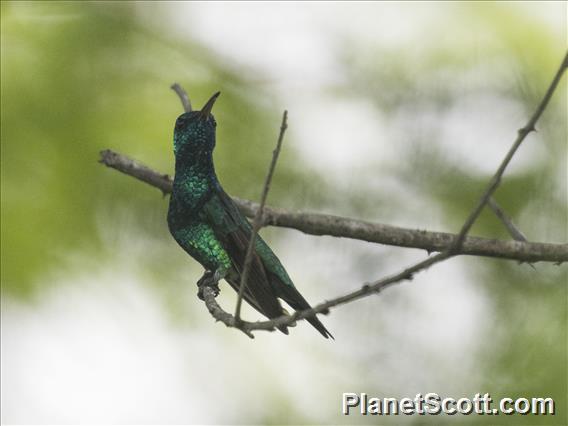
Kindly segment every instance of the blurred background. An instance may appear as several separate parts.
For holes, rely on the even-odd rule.
[[[514,139],[541,98],[564,55],[567,33],[566,2],[448,3],[355,3],[1,2],[1,141],[2,423],[200,423],[205,424],[416,423],[567,424],[567,267],[470,257],[449,260],[381,294],[338,308],[322,319],[337,340],[325,341],[307,323],[301,323],[288,335],[258,332],[254,340],[213,321],[195,292],[202,268],[179,248],[167,232],[167,199],[156,189],[98,164],[99,151],[108,148],[124,153],[164,173],[173,174],[172,128],[182,106],[170,86],[175,80],[185,87],[198,108],[217,90],[223,92],[214,109],[218,124],[216,171],[229,194],[258,201],[284,108],[289,110],[289,129],[268,200],[271,205],[354,217],[398,226],[456,232]],[[567,158],[566,81],[565,77],[537,127],[517,153],[495,197],[531,241],[567,242],[566,162]],[[426,257],[426,252],[341,239],[305,235],[295,230],[270,228],[260,232],[273,247],[304,296],[312,303],[338,296]],[[489,392],[492,397],[555,397],[557,416],[418,416],[383,418],[341,415],[342,392],[362,392],[381,397],[412,397],[430,392],[456,398]],[[510,238],[495,216],[485,211],[471,234],[506,239]],[[219,302],[231,312],[235,295],[225,284]],[[259,319],[249,308],[247,319]]]

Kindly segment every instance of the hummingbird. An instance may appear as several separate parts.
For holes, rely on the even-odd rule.
[[[199,290],[198,295],[202,297],[202,285],[212,286],[218,294],[218,282],[223,279],[238,293],[248,245],[252,234],[252,226],[222,187],[216,175],[213,159],[213,152],[216,142],[216,122],[211,110],[221,92],[216,92],[206,103],[200,111],[189,111],[179,116],[175,122],[174,135],[175,174],[167,219],[170,232],[177,243],[192,257],[204,267],[206,271],[198,283]],[[242,298],[261,314],[271,319],[287,314],[280,301],[284,301],[295,310],[309,309],[310,305],[296,288],[277,256],[263,239],[258,234],[255,241],[249,277]],[[324,338],[333,337],[316,316],[307,319]],[[287,326],[281,326],[279,330],[288,335]]]

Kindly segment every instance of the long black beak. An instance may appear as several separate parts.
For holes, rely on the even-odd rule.
[[[214,104],[216,100],[220,94],[220,92],[216,92],[207,102],[203,107],[200,112],[200,120],[204,120],[208,118],[210,114]]]

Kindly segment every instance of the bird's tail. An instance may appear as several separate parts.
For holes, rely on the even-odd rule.
[[[312,307],[309,304],[299,292],[296,288],[288,285],[282,285],[278,287],[281,292],[278,296],[281,298],[296,311],[309,309]],[[334,339],[333,335],[331,334],[316,316],[305,319],[325,338],[330,338]]]
[[[246,302],[256,310],[270,319],[276,318],[282,315],[287,314],[276,297],[265,297],[261,298],[262,304],[253,296],[249,287],[246,287],[243,294],[243,297]],[[225,277],[226,280],[238,294],[240,286],[240,281],[230,277]],[[292,325],[284,325],[277,327],[283,334],[289,335],[288,327],[294,326]],[[254,280],[250,282],[254,285]]]

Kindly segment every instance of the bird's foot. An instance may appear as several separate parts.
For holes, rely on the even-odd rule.
[[[204,273],[202,277],[198,280],[197,284],[198,288],[198,292],[197,294],[200,300],[204,300],[203,289],[206,286],[212,288],[214,292],[214,296],[217,297],[220,291],[218,284],[219,279],[218,274],[207,270]]]
[[[290,314],[283,306],[282,308],[283,314],[287,316],[291,316],[293,314]],[[295,327],[297,324],[297,322],[295,321],[290,324],[286,326],[289,327]]]

